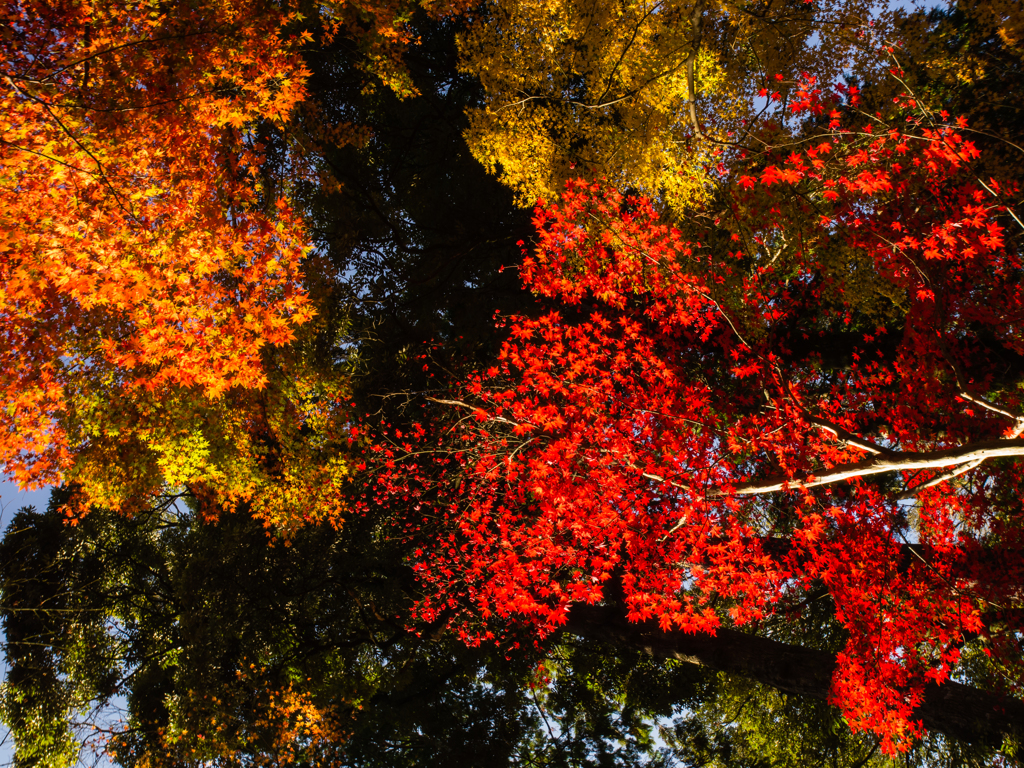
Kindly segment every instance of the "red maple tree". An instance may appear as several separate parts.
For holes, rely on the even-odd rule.
[[[878,733],[887,752],[906,747],[921,730],[912,716],[928,681],[943,682],[955,669],[965,640],[981,635],[1004,664],[1006,691],[1022,692],[1016,633],[1024,628],[1012,606],[1023,578],[1019,456],[1023,456],[1021,261],[1003,242],[1009,189],[973,178],[969,165],[978,153],[953,124],[873,119],[854,129],[844,127],[839,109],[809,81],[800,84],[795,108],[829,127],[786,151],[759,155],[727,185],[723,210],[699,239],[663,222],[653,203],[586,182],[571,184],[559,202],[536,208],[537,243],[521,265],[524,284],[557,307],[538,317],[511,317],[497,366],[472,377],[408,434],[393,431],[379,448],[385,463],[382,485],[418,510],[409,532],[425,540],[415,564],[427,591],[418,609],[424,619],[446,618],[470,643],[496,637],[507,622],[532,625],[543,636],[565,623],[573,604],[605,601],[612,582],[632,621],[657,620],[663,628],[713,634],[720,626],[755,624],[770,614],[792,615],[805,589],[824,586],[849,637],[836,666],[831,694],[853,728]]]

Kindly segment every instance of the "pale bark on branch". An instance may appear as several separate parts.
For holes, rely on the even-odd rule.
[[[921,452],[886,453],[858,462],[838,466],[801,477],[778,476],[740,484],[727,491],[723,489],[711,490],[709,495],[714,497],[755,495],[788,489],[793,490],[832,484],[854,478],[900,471],[947,468],[972,463],[980,463],[988,458],[1024,456],[1024,439],[1001,439],[980,442],[960,447]]]

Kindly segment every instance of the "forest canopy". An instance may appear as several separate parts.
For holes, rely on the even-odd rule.
[[[725,2],[530,0],[283,3],[198,0],[187,4],[3,1],[0,141],[0,462],[23,487],[52,487],[48,508],[9,510],[0,550],[0,604],[8,669],[0,700],[18,766],[118,765],[559,766],[1019,765],[1024,734],[1024,327],[1021,115],[1024,7],[1014,0],[892,10],[853,0]]]

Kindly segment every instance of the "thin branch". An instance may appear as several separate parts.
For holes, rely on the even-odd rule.
[[[1024,431],[1024,415],[1012,412],[1000,407],[983,397],[968,394],[966,381],[961,369],[951,354],[940,335],[938,341],[940,350],[945,360],[949,365],[954,373],[959,391],[958,396],[985,409],[1010,419],[1014,420],[1014,426],[1008,437],[1013,438],[1019,437]]]
[[[698,119],[696,108],[695,67],[701,41],[701,19],[703,8],[701,2],[694,5],[692,25],[691,50],[687,58],[686,65],[688,96],[688,105],[691,122],[698,139],[704,140],[705,136]]]
[[[1024,229],[1024,223],[1009,206],[1005,206],[1005,210],[1010,214],[1022,229]],[[988,186],[982,179],[975,177],[978,182],[994,197],[998,197],[997,193]]]
[[[486,413],[483,409],[458,400],[441,399],[427,396],[425,399],[429,401],[444,405],[449,405],[471,410],[474,412],[479,411]],[[520,426],[517,422],[512,421],[503,417],[488,415],[486,420],[509,424],[515,426]]]
[[[23,152],[40,157],[80,173],[90,176],[99,178],[99,175],[92,171],[77,166],[62,160],[54,156],[41,152],[20,146],[0,139],[0,145],[5,146],[15,151]]]
[[[126,205],[123,197],[112,184],[101,162],[93,153],[64,123],[56,113],[50,103],[16,84],[11,78],[7,77],[8,82],[16,89],[41,106],[71,141],[97,165],[97,173],[92,175],[100,180],[110,191],[118,205],[133,219],[137,220],[137,216],[130,206]]]
[[[107,54],[131,47],[171,40],[183,40],[190,37],[217,34],[209,29],[203,31],[148,38],[130,41],[95,52],[79,59],[74,60],[50,72],[44,81],[37,82],[53,81],[55,77],[70,69],[89,62]],[[88,36],[89,25],[86,27],[86,47],[89,47]]]
[[[979,466],[983,463],[984,459],[978,459],[949,471],[929,481],[910,489],[897,500],[904,501],[915,499],[919,492],[926,489],[943,483],[967,472]]]
[[[808,421],[812,424],[834,434],[840,440],[848,445],[862,449],[877,455],[893,455],[893,452],[869,440],[857,436],[851,433],[839,426],[820,418],[808,415]]]

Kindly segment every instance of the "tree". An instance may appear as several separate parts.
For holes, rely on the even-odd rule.
[[[371,548],[358,520],[347,535],[330,526],[310,527],[296,534],[289,546],[269,546],[263,527],[248,514],[225,515],[212,526],[182,498],[169,497],[131,518],[96,508],[77,526],[67,526],[60,511],[68,493],[56,492],[47,511],[23,510],[12,520],[2,545],[3,611],[11,671],[4,694],[4,720],[14,729],[18,764],[73,764],[79,749],[105,755],[124,765],[180,765],[206,759],[221,764],[281,764],[320,759],[334,763],[349,739],[358,738],[359,712],[366,705],[369,723],[388,722],[395,737],[410,738],[404,709],[429,732],[416,689],[422,687],[428,700],[448,696],[448,683],[473,676],[473,651],[438,647],[434,654],[416,653],[422,643],[397,621],[406,570],[384,554],[393,546],[383,539]],[[113,697],[122,696],[127,711],[109,713]],[[54,733],[66,748],[53,750]]]
[[[877,733],[887,754],[906,747],[920,731],[914,712],[927,705],[926,686],[948,680],[964,655],[982,651],[994,660],[983,683],[1019,697],[1020,568],[1019,477],[1013,458],[1024,455],[1020,401],[1020,257],[1004,247],[1000,185],[976,183],[969,170],[977,151],[953,127],[875,120],[855,130],[843,128],[840,113],[807,81],[797,89],[798,109],[823,116],[830,128],[786,155],[769,156],[729,186],[720,216],[696,239],[662,223],[651,202],[584,181],[569,186],[560,203],[537,210],[538,245],[522,264],[524,283],[557,305],[547,316],[510,318],[499,363],[443,399],[448,417],[424,416],[411,435],[392,433],[382,446],[386,487],[424,509],[407,524],[410,536],[422,535],[415,566],[429,591],[417,609],[429,621],[458,606],[449,623],[470,643],[499,638],[509,622],[526,622],[543,635],[572,620],[574,604],[601,605],[613,580],[621,581],[621,604],[629,620],[700,635],[758,623],[775,614],[796,614],[807,591],[825,589],[849,638],[836,657],[830,694],[853,729]],[[919,540],[915,558],[901,565],[900,546],[910,536]],[[845,338],[846,355],[828,348]]]
[[[354,364],[353,395],[364,412],[380,408],[381,394],[425,387],[421,367],[408,365],[414,350],[431,341],[455,348],[460,335],[469,344],[486,344],[492,334],[490,319],[495,308],[522,309],[524,294],[515,276],[500,269],[519,257],[517,241],[531,232],[530,213],[516,209],[508,190],[488,176],[468,152],[463,138],[465,106],[479,97],[479,84],[457,72],[456,23],[436,24],[423,14],[414,18],[411,29],[419,42],[403,59],[418,97],[403,99],[388,93],[365,94],[362,81],[351,75],[344,46],[324,49],[310,56],[313,92],[326,94],[322,107],[330,123],[348,119],[367,127],[371,134],[365,143],[324,149],[323,159],[337,185],[309,185],[300,192],[304,217],[316,246],[316,261],[309,282],[323,311],[340,313],[348,323],[331,353]]]
[[[194,453],[204,438],[168,424],[159,402],[167,398],[194,412],[232,388],[257,389],[267,383],[259,350],[265,345],[283,345],[312,314],[300,284],[300,262],[307,244],[301,226],[283,198],[258,202],[257,177],[263,158],[250,128],[259,119],[282,125],[305,94],[306,71],[285,28],[291,18],[272,4],[233,5],[211,1],[167,15],[157,3],[100,8],[73,3],[7,3],[3,8],[4,124],[1,185],[3,249],[3,440],[0,455],[7,471],[24,484],[55,483],[68,474],[98,475],[88,489],[114,505],[124,499],[117,489],[103,488],[105,453],[129,442],[126,432],[143,444],[141,467],[122,469],[137,476],[173,455]],[[132,402],[136,424],[121,419],[124,402]]]
[[[263,526],[244,514],[222,516],[217,526],[207,524],[180,499],[168,498],[131,519],[96,508],[77,526],[66,526],[59,509],[65,498],[58,492],[47,511],[22,510],[10,524],[0,551],[0,580],[10,673],[4,692],[4,720],[14,729],[18,765],[69,765],[93,752],[124,765],[178,765],[206,761],[227,765],[313,761],[348,766],[530,764],[533,758],[555,766],[592,752],[616,755],[614,765],[628,765],[651,747],[635,732],[632,747],[616,747],[615,725],[645,732],[643,701],[679,705],[701,673],[683,668],[672,684],[633,686],[633,714],[623,713],[585,678],[599,675],[610,687],[638,665],[629,656],[604,670],[603,656],[566,653],[560,659],[566,682],[538,690],[534,652],[508,659],[494,649],[472,649],[421,624],[416,635],[405,627],[415,577],[396,552],[403,544],[371,533],[380,521],[358,518],[340,531],[332,526],[306,527],[287,546],[268,547]],[[536,700],[546,693],[553,701],[544,715],[577,731],[572,739],[549,733]],[[119,694],[126,704],[120,723],[108,712]],[[655,677],[656,662],[646,661],[649,679]],[[583,710],[575,719],[563,711]]]
[[[757,112],[755,96],[788,99],[789,86],[802,69],[829,83],[849,67],[866,73],[878,60],[867,44],[871,4],[845,1],[797,4],[729,2],[563,2],[488,2],[460,38],[461,69],[480,78],[484,91],[481,102],[470,107],[467,141],[480,162],[515,190],[520,204],[531,208],[538,198],[553,199],[571,177],[601,178],[663,199],[676,210],[708,201],[720,153],[742,139]],[[884,28],[884,18],[876,19],[875,33]]]
[[[243,8],[214,0],[170,12],[157,2],[105,9],[71,3],[8,3],[0,11],[7,31],[1,41],[5,79],[0,228],[2,235],[3,429],[0,462],[21,484],[74,483],[83,495],[77,508],[145,506],[148,494],[188,486],[214,509],[255,500],[248,508],[271,525],[289,529],[311,517],[340,519],[339,490],[346,474],[347,383],[338,366],[308,356],[317,339],[346,321],[331,307],[316,324],[303,273],[311,243],[305,224],[293,209],[300,188],[331,183],[320,156],[367,140],[367,131],[309,97],[305,47],[344,48],[364,90],[382,81],[401,95],[415,92],[401,58],[412,39],[409,26],[416,3],[318,4],[293,12],[276,3],[252,3]],[[459,15],[462,5],[433,4],[434,19]],[[297,503],[311,494],[322,499],[313,512]]]
[[[980,174],[983,178],[1020,179],[1020,108],[1009,95],[1019,91],[1024,54],[1020,3],[992,3],[958,4],[898,16],[895,25],[898,37],[903,43],[897,54],[899,66],[904,70],[904,85],[913,90],[923,104],[936,111],[971,115],[966,133],[982,151]]]

